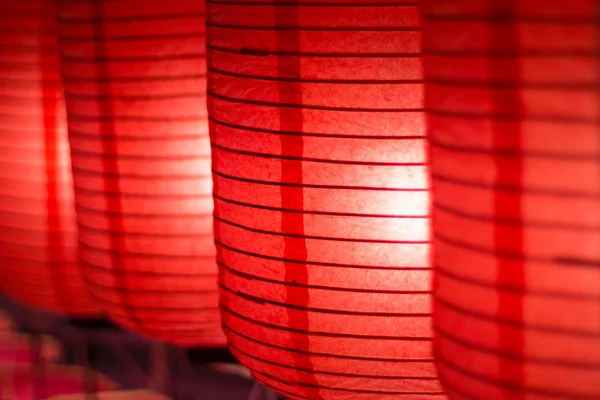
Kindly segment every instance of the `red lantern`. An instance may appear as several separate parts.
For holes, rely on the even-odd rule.
[[[209,98],[215,206],[215,239],[217,243],[223,323],[232,353],[262,382],[291,398],[326,399],[444,398],[432,364],[431,345],[428,250],[428,192],[425,166],[420,57],[419,6],[405,1],[388,1],[379,3],[278,1],[272,2],[229,1],[208,3]]]
[[[205,101],[205,79],[204,6],[202,0],[153,0],[91,1],[59,1],[59,22],[61,38],[61,51],[78,216],[81,256],[90,288],[110,318],[130,329],[157,339],[188,346],[216,346],[225,344],[218,313],[215,254],[212,232],[212,208],[209,143]]]
[[[600,103],[598,95],[600,42],[598,33],[600,10],[596,1],[490,0],[475,2],[467,0],[428,0],[424,6],[424,36],[425,70],[433,194],[434,263],[436,274],[434,286],[435,351],[439,375],[451,399],[600,399],[600,238],[597,227],[600,223],[598,164]]]
[[[53,4],[52,0],[35,0],[29,1],[11,0],[0,3],[0,247],[0,288],[7,294],[31,306],[75,316],[91,316],[98,313],[83,281],[77,257],[77,234],[63,100],[60,79]]]

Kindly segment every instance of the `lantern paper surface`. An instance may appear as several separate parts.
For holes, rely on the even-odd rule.
[[[62,61],[80,235],[81,256],[91,289],[111,318],[125,327],[158,339],[187,346],[209,346],[224,345],[225,339],[220,326],[217,295],[215,252],[212,233],[212,209],[210,165],[210,150],[206,112],[206,80],[204,3],[196,0],[127,0],[123,1],[59,1],[59,17]]]
[[[430,316],[428,250],[428,192],[425,166],[420,53],[419,7],[414,2],[386,1],[370,6],[368,2],[345,1],[341,2],[277,1],[273,3],[232,1],[207,3],[207,45],[209,57],[209,97],[215,205],[215,238],[217,242],[222,319],[231,350],[257,379],[290,398],[329,399],[444,398],[432,362]]]
[[[507,1],[427,0],[424,4],[424,57],[433,195],[435,353],[440,377],[451,399],[528,400],[600,398],[600,162],[600,99],[598,90],[600,79],[600,3],[593,1],[558,2],[537,0]]]
[[[5,0],[0,3],[0,290],[30,306],[79,317],[96,315],[97,311],[84,283],[77,257],[77,234],[71,174],[59,67],[53,4],[53,0]]]

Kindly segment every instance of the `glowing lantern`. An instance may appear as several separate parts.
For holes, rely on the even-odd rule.
[[[3,292],[31,306],[75,316],[92,316],[98,312],[84,284],[77,258],[77,234],[63,100],[60,79],[53,4],[53,0],[34,0],[30,1],[10,0],[0,2],[0,136],[0,287]]]
[[[424,58],[433,192],[435,353],[440,377],[450,399],[591,399],[600,397],[600,237],[598,233],[600,185],[598,173],[600,99],[598,95],[600,43],[598,37],[600,10],[596,1],[488,0],[476,2],[465,0],[427,0],[424,5]]]
[[[75,187],[81,255],[90,288],[110,318],[128,328],[151,337],[186,346],[216,346],[225,344],[218,313],[215,253],[212,232],[212,208],[209,143],[205,101],[205,84],[204,4],[196,0],[159,0],[91,1],[59,1],[59,21],[61,51]]]
[[[388,1],[371,6],[364,2],[329,3],[228,1],[207,3],[207,46],[209,53],[209,105],[215,190],[215,239],[217,244],[223,323],[232,353],[262,382],[291,398],[323,399],[328,398],[444,398],[432,362],[430,316],[428,250],[428,192],[425,166],[420,53],[419,6],[403,1]]]

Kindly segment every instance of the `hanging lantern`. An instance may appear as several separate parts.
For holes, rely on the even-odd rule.
[[[217,244],[222,318],[231,351],[260,381],[291,398],[328,399],[444,398],[432,363],[428,247],[428,188],[425,165],[420,50],[419,7],[414,2],[388,1],[371,6],[366,3],[285,1],[268,2],[227,1],[207,3],[207,48],[209,52],[209,101],[215,206],[215,239]]]
[[[218,307],[215,252],[212,233],[212,184],[210,172],[210,153],[206,109],[204,4],[197,0],[61,1],[59,5],[59,24],[63,73],[75,187],[81,255],[90,288],[110,318],[125,327],[153,338],[186,346],[221,346],[226,342],[220,326]]]
[[[600,251],[600,182],[598,172],[600,98],[598,94],[600,55],[600,8],[596,1],[488,0],[476,2],[464,0],[428,0],[424,6],[424,58],[433,193],[435,350],[438,372],[450,399],[600,399]]]
[[[34,0],[30,1],[8,0],[0,3],[0,289],[12,297],[34,307],[79,317],[96,315],[97,309],[89,296],[82,277],[77,257],[77,233],[63,100],[60,79],[53,4],[53,0]]]

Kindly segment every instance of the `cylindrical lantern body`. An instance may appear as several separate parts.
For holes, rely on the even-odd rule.
[[[71,175],[57,46],[53,0],[36,0],[30,1],[8,0],[0,2],[0,287],[3,292],[31,306],[75,316],[87,316],[96,314],[97,310],[89,295],[83,280],[77,256],[77,234]]]
[[[451,399],[520,400],[581,399],[600,399],[600,142],[599,118],[600,114],[600,3],[595,1],[497,0],[427,0],[424,6],[424,58],[433,196],[435,353],[439,375]]]
[[[443,398],[432,362],[431,347],[428,251],[428,190],[424,158],[424,134],[420,53],[419,7],[412,2],[384,1],[371,6],[366,2],[333,2],[277,1],[271,3],[233,1],[209,3],[207,11],[207,46],[209,58],[209,101],[215,206],[215,238],[217,245],[222,319],[231,350],[258,380],[291,398],[328,399]]]
[[[218,311],[215,252],[212,233],[212,184],[210,170],[210,150],[206,112],[206,79],[204,5],[200,0],[134,0],[116,1],[90,0],[86,1],[59,1],[59,25],[63,74],[74,177],[82,263],[91,289],[111,319],[130,329],[154,338],[186,346],[220,346],[225,344]]]

